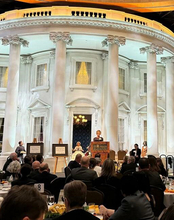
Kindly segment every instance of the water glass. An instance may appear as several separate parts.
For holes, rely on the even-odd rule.
[[[47,198],[47,204],[50,206],[54,204],[55,203],[55,199],[53,195],[48,195]]]
[[[88,211],[92,214],[96,213],[95,212],[95,203],[90,203],[88,204],[89,210]]]

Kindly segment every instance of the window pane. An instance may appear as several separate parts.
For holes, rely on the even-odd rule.
[[[147,93],[147,73],[144,73],[144,93]]]
[[[119,68],[119,89],[125,90],[125,70],[121,68]]]
[[[0,87],[3,88],[7,88],[8,76],[8,68],[6,67],[0,67]]]
[[[92,63],[90,62],[76,62],[76,76],[75,83],[77,84],[81,84],[90,85],[91,83],[91,79],[92,67]]]
[[[37,65],[37,69],[36,80],[36,86],[42,86],[46,85],[47,77],[47,64],[40,64],[42,65]]]
[[[44,138],[43,136],[44,132],[44,117],[38,117],[34,118],[34,131],[33,138],[37,138],[38,143],[39,142],[43,142]]]
[[[124,137],[125,139],[124,134],[124,119],[119,119],[118,122],[118,129],[119,127],[118,132],[118,138],[119,150],[123,150],[124,144]]]

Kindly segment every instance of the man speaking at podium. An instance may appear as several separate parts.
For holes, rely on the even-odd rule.
[[[101,135],[101,131],[99,130],[97,130],[96,133],[97,136],[93,139],[94,142],[101,141],[102,142],[103,141],[103,137],[99,136]]]

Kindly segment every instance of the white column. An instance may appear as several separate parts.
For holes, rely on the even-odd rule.
[[[167,133],[166,131],[167,137],[167,154],[173,154],[174,152],[174,56],[172,57],[164,57],[160,60],[166,64],[166,123]]]
[[[147,138],[148,154],[158,155],[158,134],[157,105],[157,74],[156,59],[156,55],[158,54],[162,54],[163,50],[162,48],[157,46],[153,44],[150,45],[150,46],[143,48],[140,49],[140,52],[143,53],[147,52]]]
[[[59,33],[50,33],[50,40],[51,40],[56,44],[55,59],[55,72],[54,79],[53,92],[52,113],[52,143],[58,143],[59,138],[62,138],[63,141],[64,126],[64,122],[65,104],[65,78],[66,58],[66,44],[71,44],[72,40],[69,34],[70,33],[63,33],[57,32]]]
[[[8,78],[7,91],[6,98],[5,117],[4,130],[3,137],[2,152],[5,153],[14,151],[15,144],[16,130],[17,116],[18,98],[18,94],[19,76],[20,56],[20,51],[21,45],[26,46],[28,46],[28,42],[22,39],[17,36],[10,36],[12,37],[4,38],[2,40],[2,44],[5,45],[10,45],[9,64]]]
[[[125,39],[124,37],[112,36],[110,35],[102,42],[103,46],[109,46],[108,69],[108,86],[107,101],[106,118],[106,122],[107,140],[110,141],[110,148],[116,151],[117,153],[118,149],[118,114],[119,94],[119,53],[118,53],[120,44],[121,45],[125,45]]]

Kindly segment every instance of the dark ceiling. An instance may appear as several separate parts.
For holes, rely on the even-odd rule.
[[[151,19],[151,20],[155,20],[161,23],[165,26],[172,30],[174,33],[174,11],[159,12],[147,13],[139,13],[135,11],[131,11],[124,8],[119,7],[115,6],[93,4],[83,3],[68,2],[62,1],[51,3],[46,3],[32,4],[24,3],[13,0],[0,0],[0,14],[10,10],[26,8],[35,7],[40,7],[56,5],[65,5],[74,6],[91,7],[95,7],[109,9],[113,9],[123,11],[134,14]]]

